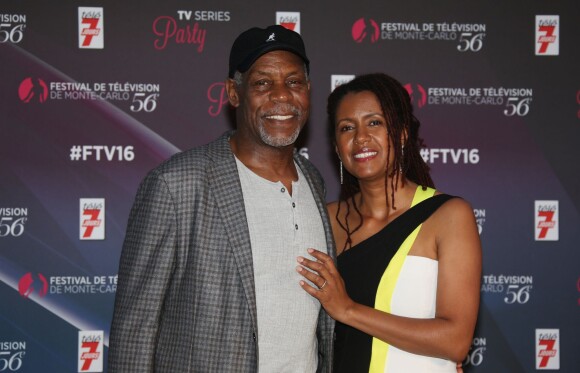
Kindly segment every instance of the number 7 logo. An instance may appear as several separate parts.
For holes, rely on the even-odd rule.
[[[538,53],[541,54],[547,53],[546,52],[549,45],[550,44],[556,41],[556,37],[554,34],[555,30],[555,26],[547,25],[543,25],[545,26],[539,26],[539,32],[544,32],[545,34],[544,35],[539,37],[537,42],[541,44]]]
[[[559,204],[557,200],[535,200],[534,219],[534,236],[536,241],[559,241]]]
[[[539,367],[546,367],[548,364],[550,358],[556,356],[556,351],[554,347],[556,340],[553,339],[549,340],[545,339],[538,342],[540,346],[546,346],[546,348],[544,349],[539,351],[538,357],[541,357],[541,360],[539,364]]]
[[[100,354],[97,350],[99,346],[99,341],[93,342],[82,342],[81,349],[88,349],[88,352],[83,352],[80,359],[84,361],[82,368],[81,366],[81,371],[88,371],[90,368],[93,361],[94,360],[99,358]]]
[[[85,37],[83,41],[82,46],[89,46],[91,43],[93,36],[97,36],[98,35],[100,30],[97,27],[99,20],[98,18],[83,18],[81,22],[83,24],[87,24],[89,27],[83,29],[81,34]]]
[[[546,238],[549,229],[554,228],[554,227],[556,223],[553,219],[554,215],[554,211],[539,211],[538,214],[539,217],[544,219],[543,221],[539,222],[537,228],[541,230],[540,231],[538,237],[539,238]]]

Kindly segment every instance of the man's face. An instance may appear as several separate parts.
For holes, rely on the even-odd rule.
[[[274,147],[283,147],[293,144],[297,138],[309,115],[310,97],[310,84],[306,75],[304,61],[295,54],[285,51],[273,51],[260,56],[243,76],[243,82],[239,87],[232,80],[228,80],[228,92],[231,104],[237,108],[238,129],[258,144],[262,143]]]

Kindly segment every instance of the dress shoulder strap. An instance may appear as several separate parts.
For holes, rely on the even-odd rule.
[[[430,216],[444,203],[454,197],[446,194],[440,194],[435,196],[435,189],[418,186],[410,208],[405,214],[405,220],[401,227],[403,234],[406,238],[390,261],[379,283],[377,290],[377,296],[375,299],[374,308],[381,311],[391,313],[391,302],[399,276],[406,258],[421,228],[423,222]],[[372,352],[369,372],[383,372],[388,351],[390,346],[385,342],[373,337],[372,346]]]
[[[421,202],[435,195],[436,190],[434,188],[426,187],[425,187],[418,185],[414,195],[414,197],[412,201],[411,206],[412,207]]]

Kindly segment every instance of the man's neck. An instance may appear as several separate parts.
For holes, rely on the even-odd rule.
[[[256,174],[272,182],[282,182],[290,193],[292,189],[292,182],[297,180],[298,176],[293,157],[294,149],[293,145],[279,148],[265,145],[251,144],[242,140],[234,135],[230,140],[230,145],[233,153],[242,163]]]

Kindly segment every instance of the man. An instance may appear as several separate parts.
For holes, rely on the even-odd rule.
[[[176,155],[149,173],[140,186],[130,217],[120,262],[119,277],[109,348],[109,372],[331,372],[333,322],[314,300],[300,288],[295,259],[311,247],[320,248],[335,257],[331,230],[326,213],[323,182],[317,170],[305,159],[295,153],[293,144],[308,118],[310,102],[309,64],[301,36],[278,25],[264,29],[252,28],[239,35],[231,48],[229,76],[226,87],[230,103],[235,109],[237,130],[227,133],[212,143]]]

